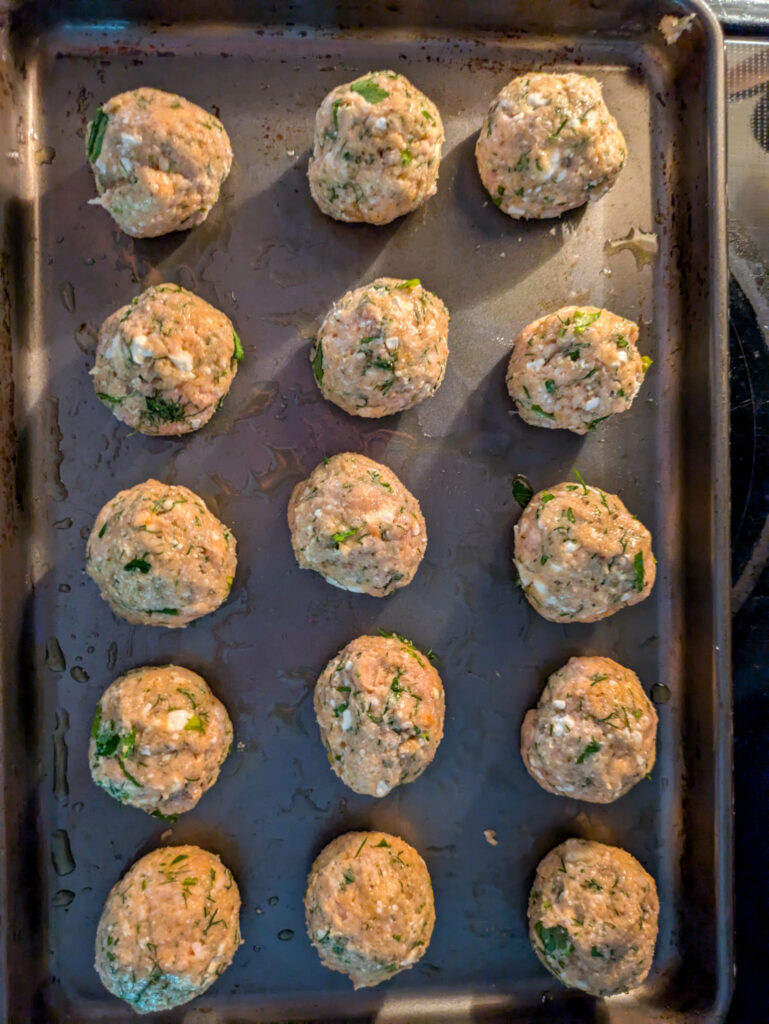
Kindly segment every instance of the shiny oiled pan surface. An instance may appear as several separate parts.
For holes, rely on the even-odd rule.
[[[731,974],[728,667],[723,266],[722,69],[717,29],[698,3],[603,2],[330,4],[176,3],[156,23],[157,6],[142,1],[20,3],[4,13],[0,165],[8,316],[2,328],[2,602],[5,1016],[9,1022],[129,1021],[132,1012],[103,991],[92,966],[94,930],[107,892],[129,864],[161,842],[194,842],[221,854],[242,886],[244,944],[227,973],[203,999],[158,1021],[388,1020],[661,1021],[720,1019]],[[480,184],[473,157],[474,138],[491,98],[515,73],[534,68],[587,71],[599,78],[628,143],[630,158],[614,189],[599,202],[555,221],[515,223],[492,206]],[[231,393],[209,427],[181,441],[130,435],[95,398],[90,381],[94,327],[142,288],[163,279],[189,286],[233,318],[247,353]],[[99,507],[118,490],[150,477],[186,485],[201,494],[238,537],[240,565],[231,598],[218,612],[179,632],[131,626],[115,619],[84,572],[85,539]],[[220,115],[233,141],[235,168],[206,224],[186,234],[134,242],[87,202],[95,190],[83,153],[83,125],[101,100],[139,84],[178,92]],[[93,708],[106,684],[131,666],[171,660],[201,672],[230,709],[237,743],[215,788],[172,828],[113,801],[89,779],[86,752]],[[603,1005],[562,988],[542,970],[527,942],[525,904],[536,863],[552,845],[569,836],[589,837],[627,847],[657,879],[662,909],[655,967],[643,989]],[[305,175],[315,109],[327,90],[374,67],[403,71],[438,104],[447,132],[438,194],[413,215],[381,228],[338,224],[322,216],[310,199]],[[436,650],[447,696],[447,733],[425,776],[381,801],[353,795],[330,772],[312,712],[312,685],[328,658],[353,637],[382,627]],[[520,472],[538,489],[568,478],[576,466],[587,481],[619,495],[653,532],[660,573],[651,599],[596,625],[555,625],[537,617],[512,584],[512,527],[519,513],[510,482]],[[347,979],[324,970],[305,936],[302,896],[308,866],[323,844],[342,831],[369,826],[400,833],[424,854],[436,889],[437,925],[421,964],[378,989],[353,994]],[[658,761],[651,777],[614,805],[595,807],[547,795],[528,777],[518,753],[520,723],[550,672],[576,653],[606,654],[633,668],[661,703]],[[452,311],[447,379],[434,399],[383,422],[352,419],[320,398],[308,360],[308,341],[333,299],[379,275],[420,278]],[[360,451],[391,466],[422,503],[430,537],[416,581],[385,601],[343,593],[295,565],[284,514],[291,489],[324,455]],[[530,428],[512,414],[503,374],[512,339],[524,324],[559,305],[591,301],[641,322],[640,348],[655,360],[634,408],[584,437]],[[634,228],[657,234],[659,255],[639,266],[631,250],[604,248]],[[662,13],[698,14],[679,43],[669,47],[655,27]]]

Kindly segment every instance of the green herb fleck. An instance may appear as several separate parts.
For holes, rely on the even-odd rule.
[[[417,286],[421,283],[419,278],[414,278],[403,281],[396,286],[397,289],[402,290],[409,290]]]
[[[533,489],[525,478],[520,474],[515,477],[512,483],[512,492],[515,499],[522,508],[526,508],[533,496]]]
[[[575,949],[567,930],[562,925],[557,925],[547,928],[539,920],[535,925],[535,931],[542,945],[542,952],[549,959],[553,959],[561,962],[567,959]]]
[[[547,392],[551,394],[555,392],[556,388],[555,380],[551,379],[547,379],[545,382],[545,388]]]
[[[91,124],[87,144],[87,158],[90,163],[95,163],[99,156],[102,148],[103,140],[105,134],[109,119],[101,107],[98,108]]]
[[[552,140],[557,139],[568,122],[568,117],[563,119],[563,120],[557,130],[548,137]]]
[[[184,731],[195,731],[201,733],[205,733],[205,726],[203,721],[198,714],[193,714],[188,720],[184,727]]]
[[[151,420],[157,420],[167,422],[180,422],[185,420],[185,410],[181,401],[164,399],[156,395],[152,397],[145,397],[146,413],[147,417]]]
[[[645,570],[643,556],[642,552],[638,551],[634,558],[635,582],[635,589],[639,592],[643,591],[644,584]]]
[[[370,76],[357,81],[351,84],[350,90],[359,94],[369,103],[375,103],[379,102],[390,95],[389,92],[380,87]]]
[[[641,359],[643,373],[645,374],[653,363],[653,361],[648,355],[643,355]]]
[[[312,367],[313,373],[318,383],[322,385],[324,373],[323,365],[322,342],[318,339],[315,345],[315,349],[312,355]]]
[[[577,764],[582,764],[589,757],[595,754],[600,750],[602,745],[592,738],[577,759]]]
[[[588,313],[576,311],[573,318],[573,325],[575,333],[582,335],[587,328],[597,320],[603,311],[599,310],[594,313]]]
[[[121,404],[126,396],[116,397],[104,392],[97,392],[97,397],[103,402],[107,404],[112,408],[116,405]]]
[[[551,419],[551,420],[555,418],[554,414],[546,411],[542,409],[539,405],[533,404],[531,407],[532,411],[544,417]]]
[[[145,560],[147,559],[143,558],[135,558],[124,565],[124,570],[129,572],[138,571],[144,575],[150,572],[151,567],[150,563]]]
[[[573,469],[574,475],[575,475],[582,487],[585,495],[589,494],[588,493],[588,488],[584,481],[583,477],[577,469]]]
[[[340,531],[332,535],[331,539],[334,544],[335,549],[339,549],[339,544],[360,532],[361,527],[352,527],[346,530]]]
[[[234,345],[233,358],[239,362],[244,358],[244,350],[240,339],[236,331],[233,328],[233,341]]]

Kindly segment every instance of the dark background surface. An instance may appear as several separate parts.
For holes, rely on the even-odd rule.
[[[769,566],[765,565],[750,596],[735,615],[733,640],[734,688],[736,853],[735,860],[736,892],[737,983],[729,1024],[769,1021],[769,1008],[766,997],[766,969],[769,962],[769,876],[760,864],[769,838],[769,818],[767,814],[767,783],[769,775]],[[732,278],[730,290],[731,425],[733,578],[738,579],[751,557],[769,515],[769,359],[762,331],[739,285]]]
[[[769,1021],[765,978],[769,955],[769,880],[757,860],[769,840],[767,801],[769,794],[769,566],[766,555],[769,514],[769,356],[766,333],[769,322],[754,292],[750,302],[735,276],[730,277],[730,352],[733,582],[737,584],[733,630],[735,773],[736,988],[728,1022],[738,1024]],[[753,224],[743,225],[740,213],[739,184],[733,171],[756,159],[744,149],[738,130],[733,130],[733,102],[739,103],[747,96],[755,96],[754,136],[769,156],[766,109],[769,91],[764,72],[767,62],[761,51],[769,51],[769,4],[764,0],[714,0],[713,6],[726,28],[730,94],[729,184],[731,227],[730,263],[746,285],[745,267],[753,267],[757,293],[766,294],[765,274],[767,266],[765,211],[758,206]],[[755,261],[745,260],[742,240],[734,237],[746,225],[758,243]],[[750,80],[739,75],[740,68],[759,72]],[[753,583],[739,587],[748,574]]]

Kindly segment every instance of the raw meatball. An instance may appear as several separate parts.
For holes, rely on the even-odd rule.
[[[541,491],[532,498],[515,527],[515,564],[525,596],[536,610],[548,620],[560,622],[594,622],[647,598],[656,578],[656,561],[652,553],[650,533],[625,507],[620,498],[584,484],[561,483],[547,491]]]
[[[165,284],[150,288],[107,318],[100,329],[94,367],[91,371],[97,395],[121,421],[144,434],[159,435],[181,435],[197,429],[207,423],[229,390],[243,354],[242,346],[229,318],[199,297],[177,285]]]
[[[635,858],[622,849],[587,840],[569,839],[551,851],[539,864],[528,904],[529,933],[532,946],[544,966],[564,984],[598,996],[607,996],[629,991],[643,982],[651,967],[657,935],[659,904],[655,882]]]
[[[572,657],[565,666],[550,676],[536,708],[528,711],[522,725],[521,748],[523,760],[531,776],[547,791],[594,803],[609,803],[623,795],[653,769],[656,753],[657,714],[635,673],[607,657]]]
[[[441,299],[422,287],[418,279],[379,278],[370,284],[346,293],[331,309],[321,326],[310,354],[314,374],[323,395],[348,413],[370,418],[386,416],[412,407],[435,392],[443,380],[448,356],[448,312]]]
[[[534,426],[566,429],[582,435],[611,415],[629,409],[641,385],[645,371],[652,360],[642,358],[636,346],[638,325],[609,311],[590,306],[580,307],[568,306],[528,324],[515,340],[507,372],[507,386],[522,419]]]
[[[377,831],[348,833],[333,840],[316,859],[309,875],[305,897],[306,922],[309,936],[325,967],[349,975],[355,988],[371,987],[414,965],[424,954],[431,938],[435,917],[431,880],[425,863],[417,852],[399,837]]]
[[[517,77],[505,86],[492,103],[476,144],[476,157],[481,178],[494,203],[505,213],[514,218],[550,218],[599,198],[611,188],[626,160],[626,145],[622,133],[603,100],[602,87],[595,79],[579,74],[534,73]]]
[[[434,103],[402,76],[392,71],[376,71],[334,89],[325,97],[316,114],[313,152],[309,163],[308,176],[312,196],[322,212],[338,220],[384,224],[415,209],[436,192],[444,130],[440,115]]]
[[[239,924],[240,898],[237,884],[218,856],[192,845],[158,848],[137,861],[109,893],[98,925],[95,947],[95,967],[104,986],[142,1014],[164,1011],[183,1004],[204,993],[229,966],[241,941]]]
[[[140,88],[113,97],[97,111],[86,132],[86,153],[93,170],[99,198],[89,201],[105,208],[124,232],[135,237],[153,237],[193,227],[203,222],[219,197],[220,187],[231,171],[232,153],[229,137],[219,119],[183,97],[151,88]]]
[[[100,510],[87,543],[86,568],[115,614],[131,623],[171,627],[180,627],[216,609],[228,596],[236,570],[236,542],[232,534],[209,510],[201,498],[185,487],[168,485],[150,479],[118,494]]]
[[[330,583],[345,590],[382,597],[411,582],[424,555],[427,542],[425,522],[418,502],[389,468],[359,454],[342,453],[325,460],[303,481],[295,487],[289,503],[288,518],[294,552],[300,567],[317,571]]]
[[[159,817],[174,817],[193,808],[202,796],[217,780],[221,765],[231,749],[233,733],[231,721],[223,704],[214,696],[203,678],[191,670],[171,665],[160,667],[148,666],[135,669],[120,677],[107,688],[96,708],[89,749],[89,764],[94,781],[116,799]]]
[[[419,652],[410,641],[396,634],[378,636],[362,636],[352,641],[331,660],[317,681],[314,696],[314,706],[324,745],[334,772],[355,792],[383,798],[396,786],[417,779],[433,759],[443,734],[444,712],[444,693],[440,676],[427,657]]]

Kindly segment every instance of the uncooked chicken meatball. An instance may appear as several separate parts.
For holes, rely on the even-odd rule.
[[[636,346],[638,325],[605,309],[590,306],[580,307],[568,306],[528,324],[515,340],[507,371],[507,387],[522,419],[534,426],[566,429],[582,435],[611,415],[629,409],[641,385],[644,374],[652,360],[641,356]]]
[[[432,885],[426,865],[416,850],[400,838],[383,832],[349,832],[332,841],[315,860],[308,879],[305,900],[307,930],[323,964],[330,969],[348,975],[356,989],[374,986],[411,967],[424,955],[431,938],[435,919]]]
[[[359,454],[342,453],[323,461],[307,479],[296,485],[289,502],[288,519],[294,553],[300,567],[317,571],[330,583],[345,590],[382,597],[411,582],[425,553],[427,541],[425,522],[418,502],[389,468]]]
[[[579,74],[533,73],[515,78],[503,88],[494,100],[481,129],[475,151],[480,176],[495,205],[512,218],[551,218],[601,197],[611,188],[626,161],[626,144],[621,131],[605,104],[600,83],[593,78]]]
[[[229,318],[199,297],[177,285],[163,284],[150,288],[108,317],[100,329],[94,367],[91,371],[97,395],[121,421],[144,434],[159,435],[181,435],[197,429],[208,422],[229,390],[243,354],[242,345]]]
[[[168,485],[150,479],[118,494],[100,510],[87,543],[86,568],[115,614],[133,624],[180,627],[216,609],[228,596],[236,570],[236,544],[234,536],[210,511],[201,498],[185,487]]]
[[[569,839],[552,850],[539,864],[528,904],[529,936],[535,952],[548,971],[564,984],[598,996],[609,996],[629,991],[644,982],[651,968],[657,936],[659,905],[655,881],[634,857],[622,849],[583,839]]]
[[[436,192],[444,129],[435,104],[404,77],[392,71],[375,71],[347,84],[336,87],[325,97],[316,114],[313,152],[309,163],[308,176],[312,196],[323,213],[341,221],[385,224],[415,209]]]
[[[124,232],[135,237],[153,237],[193,227],[203,222],[219,197],[221,185],[230,173],[232,153],[229,137],[219,119],[183,97],[151,88],[139,88],[115,96],[98,109],[86,132],[86,153],[93,170],[99,198],[90,201],[106,209]]]
[[[376,636],[362,636],[352,641],[331,660],[317,681],[314,696],[315,712],[331,766],[340,779],[356,792],[382,798],[395,787],[418,778],[433,759],[443,734],[444,712],[444,692],[440,677],[427,656],[418,651],[410,641],[396,634]]]
[[[563,483],[534,495],[515,527],[514,560],[524,594],[533,607],[548,620],[560,622],[594,622],[647,598],[656,578],[656,561],[652,553],[650,533],[625,507],[619,497],[581,483]]]
[[[522,726],[521,749],[523,760],[531,776],[548,792],[594,803],[609,803],[622,796],[651,771],[656,757],[657,714],[635,673],[609,658],[586,656],[571,658],[565,666],[551,675],[540,697],[537,707],[527,712]]]
[[[321,325],[310,354],[314,374],[323,395],[348,413],[371,418],[386,416],[412,407],[435,392],[443,380],[448,356],[448,312],[441,299],[422,287],[418,279],[379,278],[370,284],[346,293],[332,308]]]
[[[217,856],[198,847],[187,845],[157,849],[139,859],[109,893],[98,925],[95,947],[95,968],[107,991],[129,1003],[138,1014],[161,1012],[186,1003],[204,993],[229,966],[241,941],[239,922],[240,895],[232,874]]]
[[[224,706],[212,693],[205,680],[195,672],[174,665],[137,668],[118,678],[105,691],[96,709],[89,748],[89,764],[94,781],[116,799],[158,817],[172,817],[192,809],[206,790],[216,782],[222,764],[231,749],[233,735],[232,724]]]

